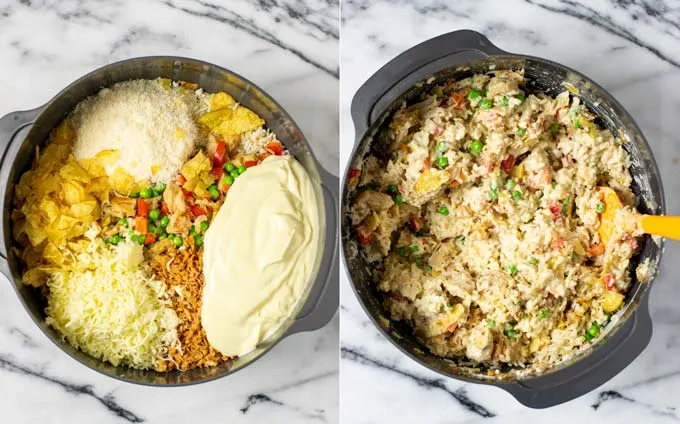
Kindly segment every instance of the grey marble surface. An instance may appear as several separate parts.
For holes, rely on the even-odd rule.
[[[279,101],[301,126],[324,167],[337,174],[338,150],[338,88],[339,2],[332,0],[279,0],[255,2],[243,0],[173,0],[151,1],[121,0],[0,0],[0,114],[40,106],[78,77],[105,64],[131,57],[154,55],[180,55],[205,60],[230,69],[251,79]],[[39,332],[21,306],[8,282],[0,277],[0,423],[161,423],[266,422],[271,423],[338,422],[338,317],[320,331],[291,336],[252,366],[227,378],[198,386],[168,389],[140,387],[108,379],[72,361]]]
[[[680,214],[680,5],[676,0],[656,1],[628,0],[624,1],[518,0],[496,1],[461,0],[454,2],[434,0],[396,0],[388,1],[348,0],[342,4],[341,83],[341,169],[345,167],[354,139],[354,131],[349,112],[351,98],[360,85],[386,62],[413,45],[440,34],[466,28],[479,31],[504,50],[547,58],[579,70],[604,86],[622,103],[637,121],[651,145],[662,174],[669,213]],[[660,275],[654,283],[650,301],[654,330],[652,341],[642,355],[607,384],[571,402],[546,410],[532,410],[524,407],[500,389],[464,383],[442,377],[412,362],[382,337],[368,320],[349,287],[345,273],[341,274],[341,364],[342,422],[349,424],[382,422],[401,423],[427,422],[432,423],[559,423],[563,422],[598,423],[668,423],[680,421],[680,307],[680,286],[674,265],[680,262],[680,242],[668,242]]]

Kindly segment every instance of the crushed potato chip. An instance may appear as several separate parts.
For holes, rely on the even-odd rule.
[[[199,122],[203,124],[216,133],[226,138],[230,138],[242,135],[244,133],[256,129],[264,124],[264,120],[252,111],[240,105],[233,109],[227,108],[220,109],[207,113],[199,118]]]
[[[236,104],[236,100],[232,96],[225,92],[220,92],[213,94],[210,98],[210,110],[213,111],[227,107],[232,106]]]
[[[210,159],[200,150],[195,156],[188,161],[181,167],[180,171],[186,180],[183,186],[184,189],[193,193],[196,189],[200,190],[204,187],[207,192],[207,186],[205,183],[205,178],[211,174],[212,166]]]

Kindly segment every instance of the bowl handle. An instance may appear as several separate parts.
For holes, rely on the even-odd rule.
[[[0,199],[5,199],[10,185],[8,180],[12,165],[12,158],[8,158],[9,152],[9,146],[19,131],[25,127],[33,123],[43,108],[42,107],[31,110],[11,112],[0,119]],[[9,278],[11,277],[7,261],[7,245],[9,245],[9,240],[10,234],[6,234],[6,230],[9,230],[10,208],[6,207],[3,210],[3,220],[6,225],[0,225],[0,272]]]
[[[316,330],[326,325],[334,317],[339,305],[339,287],[338,220],[339,179],[319,166],[319,171],[321,178],[325,209],[327,235],[331,236],[326,238],[319,274],[306,302],[300,313],[288,331],[287,335],[308,331]]]
[[[537,379],[500,386],[516,398],[520,403],[533,408],[545,408],[566,402],[589,392],[600,386],[614,377],[633,361],[647,347],[652,335],[652,324],[649,312],[648,299],[650,294],[646,293],[636,311],[624,326],[612,335],[606,346],[599,346],[582,360],[567,368]]]
[[[382,112],[411,87],[437,72],[441,70],[476,60],[484,59],[490,56],[511,55],[495,46],[483,35],[471,30],[459,30],[436,37],[419,44],[405,51],[382,67],[361,86],[353,98],[351,106],[351,113],[355,128],[355,140],[360,140],[368,128],[373,125]]]

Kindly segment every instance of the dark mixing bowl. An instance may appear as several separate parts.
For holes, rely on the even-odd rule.
[[[109,65],[94,71],[73,83],[58,94],[46,105],[34,110],[12,113],[0,119],[0,150],[2,154],[0,165],[0,198],[3,202],[2,226],[0,230],[0,270],[9,280],[32,319],[49,338],[66,353],[86,366],[103,374],[128,382],[158,386],[187,385],[207,381],[226,376],[250,364],[270,350],[277,342],[292,334],[318,329],[328,323],[337,310],[339,297],[338,278],[337,217],[338,179],[319,165],[301,130],[279,104],[254,84],[233,72],[209,63],[178,57],[148,57],[127,60]],[[165,373],[137,370],[126,367],[115,367],[79,351],[63,340],[55,330],[45,324],[45,301],[38,290],[21,283],[20,266],[12,248],[11,225],[10,217],[14,187],[23,173],[31,167],[36,146],[45,146],[49,134],[81,101],[102,89],[123,81],[138,79],[154,79],[159,77],[196,83],[206,92],[227,91],[239,102],[265,119],[267,126],[305,168],[313,183],[319,211],[321,233],[316,262],[302,297],[290,317],[275,334],[247,355],[211,368],[199,368],[185,372],[175,371]]]
[[[457,80],[495,69],[524,69],[529,91],[541,91],[554,96],[565,90],[565,82],[575,87],[582,102],[599,117],[596,123],[629,140],[624,146],[631,159],[630,171],[633,177],[633,190],[639,201],[638,211],[648,214],[665,214],[665,208],[661,179],[650,149],[641,131],[627,112],[606,90],[585,76],[567,67],[544,59],[505,52],[491,44],[487,38],[473,31],[463,30],[436,37],[407,50],[380,69],[360,88],[353,99],[351,109],[355,130],[355,145],[347,170],[358,167],[375,146],[374,139],[385,127],[396,110],[405,102],[414,103],[433,86],[449,80]],[[357,246],[348,215],[353,190],[344,184],[341,205],[341,238],[346,269],[353,288],[362,306],[384,336],[408,356],[428,368],[446,376],[465,381],[497,386],[509,392],[522,403],[530,407],[541,408],[565,402],[588,392],[609,380],[637,357],[648,344],[653,331],[648,306],[648,295],[653,282],[639,282],[631,270],[633,282],[623,307],[603,330],[604,336],[602,340],[547,370],[521,376],[517,369],[502,369],[500,375],[489,376],[485,368],[471,363],[435,356],[416,340],[407,324],[390,320],[381,303],[381,297],[370,275],[371,268],[361,254],[355,256]],[[643,236],[640,252],[632,260],[632,269],[643,260],[648,259],[652,276],[656,275],[663,248],[663,241],[656,242],[649,236]]]

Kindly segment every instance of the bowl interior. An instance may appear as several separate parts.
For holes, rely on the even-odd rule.
[[[575,86],[583,103],[598,116],[598,124],[627,140],[625,147],[631,158],[630,170],[633,177],[633,190],[639,202],[638,209],[641,213],[654,214],[664,213],[663,191],[659,174],[650,149],[641,132],[630,116],[617,101],[602,88],[582,75],[558,64],[538,58],[514,56],[500,56],[466,63],[465,65],[439,71],[410,89],[383,111],[373,111],[380,116],[364,135],[358,134],[361,138],[348,167],[358,167],[367,155],[371,154],[380,158],[385,156],[381,135],[395,112],[403,102],[415,103],[433,86],[449,80],[457,80],[496,69],[524,69],[529,93],[539,91],[555,96],[565,90],[565,82]],[[625,305],[603,330],[603,341],[574,353],[571,357],[545,370],[527,370],[503,366],[492,378],[487,375],[488,368],[469,361],[443,358],[433,355],[413,337],[411,328],[403,322],[392,321],[382,307],[382,295],[378,292],[370,274],[372,268],[361,254],[352,231],[348,211],[354,194],[352,189],[344,186],[343,190],[341,231],[344,255],[351,282],[363,307],[386,336],[405,353],[430,368],[449,376],[481,382],[527,380],[562,370],[576,363],[595,349],[606,348],[609,337],[614,334],[633,313],[643,297],[651,282],[642,283],[637,280],[634,269],[642,260],[650,259],[650,275],[656,275],[662,250],[662,242],[655,242],[649,235],[643,237],[639,253],[632,259],[630,270],[633,284],[627,295]]]
[[[227,91],[240,103],[254,111],[266,121],[266,125],[304,167],[313,182],[319,211],[324,211],[321,183],[316,161],[301,131],[286,112],[271,98],[254,84],[234,73],[210,64],[190,59],[167,57],[133,59],[109,65],[81,78],[59,93],[43,110],[25,138],[19,133],[11,143],[2,166],[11,166],[4,199],[4,246],[12,246],[10,213],[12,206],[13,188],[24,172],[30,169],[36,146],[44,146],[51,130],[57,126],[79,102],[105,88],[119,82],[135,79],[154,79],[160,77],[196,83],[206,92]],[[57,332],[45,324],[44,317],[45,300],[39,291],[21,284],[20,272],[21,267],[11,248],[8,248],[8,261],[16,291],[35,322],[49,338],[72,357],[85,365],[106,375],[133,383],[152,385],[182,385],[207,381],[230,374],[257,359],[282,338],[304,305],[318,273],[322,255],[318,255],[302,297],[288,319],[274,335],[249,354],[211,368],[199,368],[185,372],[175,371],[166,373],[113,366],[83,353],[64,341]],[[322,252],[325,239],[325,216],[320,216],[321,235],[317,251]]]

